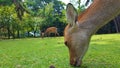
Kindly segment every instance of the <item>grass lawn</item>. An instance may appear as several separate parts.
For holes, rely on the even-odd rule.
[[[45,39],[37,38],[29,38],[25,39],[5,40],[0,40],[0,68],[49,68],[50,65],[54,65],[57,68],[74,68],[69,65],[69,55],[67,47],[63,44],[64,42],[64,38],[62,37],[57,37],[55,38],[43,38]],[[105,35],[94,35],[92,38],[88,51],[85,56],[83,60],[83,63],[81,68],[120,68],[120,34],[109,34]],[[79,68],[81,67],[76,67]]]

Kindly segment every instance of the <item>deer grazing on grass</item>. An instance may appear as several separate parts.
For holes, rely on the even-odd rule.
[[[92,35],[100,28],[106,24],[115,17],[119,14],[120,14],[120,0],[93,0],[93,3],[80,15],[79,16],[76,10],[73,6],[73,5],[69,3],[67,6],[66,11],[66,15],[68,24],[65,29],[64,32],[64,41],[66,42],[64,42],[66,46],[67,46],[69,50],[70,60],[70,64],[74,66],[80,66],[82,64],[82,60],[85,54],[88,49],[90,40]]]
[[[42,37],[46,36],[50,36],[51,32],[52,33],[56,34],[54,35],[57,36],[55,35],[59,36],[59,34],[56,27],[50,27],[46,29],[44,33],[42,33]]]

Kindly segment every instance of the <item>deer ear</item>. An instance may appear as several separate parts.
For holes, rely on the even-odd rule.
[[[72,27],[74,25],[77,20],[78,13],[77,12],[73,5],[70,3],[67,5],[66,12],[67,21]]]

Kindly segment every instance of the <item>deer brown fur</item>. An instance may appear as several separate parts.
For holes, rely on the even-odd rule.
[[[44,33],[42,33],[42,37],[46,36],[50,36],[51,33],[54,33],[56,37],[57,34],[59,37],[59,34],[56,27],[50,27],[46,29]]]
[[[115,17],[119,14],[120,14],[120,0],[94,0],[92,4],[80,15],[79,16],[76,10],[73,6],[73,5],[69,3],[67,6],[66,11],[67,20],[68,24],[65,29],[64,32],[64,37],[65,45],[68,47],[70,56],[70,64],[74,66],[80,66],[82,64],[82,60],[85,54],[88,49],[90,40],[92,35],[100,28],[106,24]]]

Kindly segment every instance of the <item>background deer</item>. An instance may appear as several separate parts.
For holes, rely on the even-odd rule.
[[[42,37],[46,36],[50,36],[51,33],[54,33],[56,37],[57,34],[59,37],[59,34],[56,27],[50,27],[46,29],[44,33],[42,33]]]
[[[82,64],[82,60],[85,54],[88,49],[89,43],[92,35],[100,28],[104,25],[106,24],[115,17],[119,14],[120,14],[120,0],[94,0],[93,2],[88,9],[87,9],[80,15],[79,16],[76,10],[73,6],[73,5],[69,3],[67,6],[66,10],[67,22],[69,23],[66,27],[64,31],[64,37],[65,45],[68,47],[70,56],[70,64],[74,66],[80,66]]]

